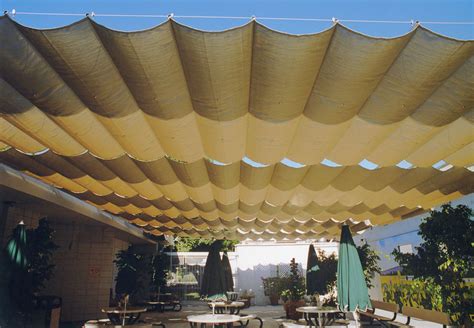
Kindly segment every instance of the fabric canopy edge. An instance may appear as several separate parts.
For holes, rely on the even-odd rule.
[[[338,27],[348,30],[350,32],[372,40],[393,40],[401,38],[413,33],[418,29],[424,30],[434,35],[434,36],[448,40],[462,42],[474,42],[474,39],[464,39],[456,38],[442,34],[424,26],[420,23],[416,23],[413,29],[403,34],[390,37],[384,37],[372,36],[358,31],[347,26],[336,20],[330,27],[317,32],[298,34],[290,33],[271,28],[264,24],[258,21],[258,18],[253,18],[249,17],[249,21],[243,24],[223,30],[213,31],[195,28],[186,24],[179,22],[170,15],[165,21],[151,27],[139,30],[128,31],[115,29],[110,28],[93,20],[89,15],[81,19],[66,25],[50,28],[36,28],[18,22],[11,17],[8,13],[5,13],[0,16],[0,19],[8,19],[17,25],[28,29],[40,31],[57,30],[65,29],[81,23],[85,21],[89,21],[93,25],[107,30],[112,32],[123,33],[141,33],[150,31],[158,28],[170,22],[179,26],[198,32],[213,34],[217,34],[240,29],[247,27],[248,25],[255,24],[270,31],[284,35],[297,37],[316,36]]]

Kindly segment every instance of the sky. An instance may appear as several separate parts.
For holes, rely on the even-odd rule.
[[[221,30],[245,24],[252,16],[261,17],[322,18],[329,19],[334,17],[340,20],[347,19],[421,21],[474,21],[474,0],[400,0],[396,1],[380,0],[351,1],[329,0],[324,1],[312,0],[205,0],[201,1],[193,0],[139,0],[135,1],[111,0],[60,0],[0,0],[2,11],[35,12],[76,13],[80,15],[93,11],[97,14],[142,14],[165,15],[172,13],[181,15],[243,16],[249,19],[206,19],[178,18],[177,21],[195,28],[214,31]],[[129,31],[146,29],[163,22],[166,18],[96,17],[96,21],[110,28]],[[410,24],[356,23],[343,23],[348,27],[372,36],[385,37],[393,37],[407,33],[412,28]],[[274,29],[294,34],[302,34],[319,32],[331,26],[331,22],[315,22],[275,21],[261,20],[262,23]],[[82,16],[34,16],[17,14],[14,19],[25,25],[38,28],[51,28],[66,25],[78,20]],[[474,25],[437,25],[423,24],[437,33],[460,39],[474,39]]]

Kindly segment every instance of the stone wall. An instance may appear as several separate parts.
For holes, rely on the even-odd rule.
[[[53,260],[56,265],[54,277],[48,282],[42,294],[47,295],[56,295],[62,297],[63,303],[61,317],[61,321],[78,321],[106,317],[100,312],[101,308],[108,306],[110,288],[114,287],[115,268],[113,261],[117,252],[128,247],[128,243],[115,238],[112,229],[104,226],[88,225],[72,222],[61,222],[57,220],[53,220],[50,225],[56,230],[54,240],[60,247],[54,254]],[[9,207],[4,233],[1,237],[1,245],[5,245],[14,227],[23,219],[28,228],[36,227],[39,220],[45,216],[37,212],[19,207]]]

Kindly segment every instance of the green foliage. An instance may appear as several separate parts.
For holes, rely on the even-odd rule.
[[[295,258],[292,258],[290,265],[290,273],[288,279],[289,285],[287,289],[283,290],[281,296],[283,300],[296,301],[301,300],[305,293],[305,279],[300,273],[298,269],[298,265],[295,261]]]
[[[209,251],[211,245],[216,239],[193,238],[187,237],[177,237],[175,241],[175,247],[178,252],[205,251]],[[235,240],[222,240],[222,245],[220,251],[234,251],[235,246],[239,242]]]
[[[28,262],[27,269],[31,277],[31,282],[32,292],[35,293],[39,292],[45,286],[45,282],[52,278],[54,271],[55,265],[51,263],[53,252],[59,248],[59,246],[53,242],[54,231],[50,226],[48,221],[46,218],[42,218],[39,222],[37,228],[27,230]]]
[[[262,280],[264,291],[265,296],[280,296],[283,290],[288,289],[289,285],[288,277],[269,277],[265,278],[261,277]]]
[[[397,303],[401,307],[405,306],[420,307],[438,311],[442,311],[442,300],[440,296],[440,285],[431,284],[429,280],[425,281],[420,279],[416,279],[412,281],[406,281],[398,283],[386,283],[382,284],[383,300],[387,302]]]
[[[213,241],[210,239],[197,238],[183,237],[177,237],[175,240],[175,246],[177,251],[180,252],[188,252],[192,251],[209,250],[206,248],[209,248]]]
[[[369,289],[373,287],[372,280],[374,277],[375,273],[381,273],[381,269],[379,265],[380,258],[376,251],[372,249],[370,245],[365,242],[365,243],[360,246],[357,246],[358,253],[364,273],[367,286]]]
[[[133,247],[129,246],[127,250],[122,250],[117,253],[114,262],[118,270],[117,275],[115,279],[116,283],[115,289],[117,296],[128,294],[132,303],[140,301],[149,297],[148,289],[152,278],[153,267],[152,266],[152,256],[134,252]]]
[[[328,256],[326,254],[323,250],[318,250],[318,262],[319,270],[316,271],[317,274],[315,278],[316,281],[315,290],[317,294],[324,295],[328,293],[333,290],[336,284],[337,276],[337,259],[334,253],[333,253]]]
[[[472,212],[469,207],[462,205],[453,208],[450,204],[442,205],[441,211],[431,211],[430,215],[420,226],[420,234],[424,241],[417,249],[416,254],[404,254],[395,249],[392,254],[403,269],[403,273],[413,275],[420,281],[424,283],[425,288],[429,288],[433,294],[430,298],[432,301],[427,308],[436,308],[440,302],[442,310],[449,313],[453,322],[460,324],[466,321],[470,310],[474,307],[474,300],[469,295],[469,289],[462,279],[468,277],[474,255],[474,249],[472,241],[474,240],[474,222],[472,218]]]
[[[151,279],[152,283],[152,292],[160,292],[161,288],[162,288],[166,285],[168,273],[168,267],[169,259],[166,253],[162,252],[159,252],[152,257],[152,275]]]

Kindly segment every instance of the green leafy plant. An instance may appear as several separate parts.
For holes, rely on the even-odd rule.
[[[187,237],[177,237],[175,241],[175,246],[177,251],[180,252],[203,251],[209,251],[211,245],[216,239],[195,238]],[[222,245],[220,251],[234,251],[235,246],[239,242],[235,240],[222,240]]]
[[[46,281],[51,279],[54,273],[55,264],[51,263],[52,258],[54,251],[60,247],[53,242],[54,230],[51,228],[49,222],[46,218],[41,218],[36,228],[27,230],[28,262],[27,269],[31,278],[32,293],[38,293],[45,285]]]
[[[474,256],[474,222],[472,218],[472,210],[463,204],[453,208],[450,204],[444,204],[439,211],[435,210],[430,212],[430,216],[424,220],[420,227],[419,234],[423,237],[423,242],[416,250],[416,254],[404,254],[395,249],[392,253],[403,269],[403,273],[414,275],[417,280],[424,283],[425,288],[429,289],[431,294],[430,299],[431,304],[427,304],[428,308],[438,308],[449,313],[453,322],[460,325],[469,320],[468,315],[474,305],[474,301],[467,285],[464,280],[472,269],[472,260]]]
[[[281,292],[281,296],[284,301],[297,301],[302,299],[305,293],[305,282],[304,278],[300,273],[298,269],[298,264],[293,257],[290,263],[290,273],[288,277],[288,281],[289,285],[287,289],[286,289]]]
[[[265,296],[277,296],[279,297],[284,287],[288,286],[287,285],[286,281],[289,279],[285,277],[271,277],[263,278],[262,276],[261,280],[262,278],[263,287]]]
[[[369,289],[373,287],[372,281],[376,273],[381,273],[381,268],[379,265],[380,257],[375,250],[374,251],[368,243],[364,242],[363,244],[357,247],[358,254],[363,268],[366,282],[367,286]]]
[[[167,254],[163,252],[159,252],[152,257],[152,278],[151,276],[152,284],[152,292],[160,293],[162,289],[166,286],[168,274],[167,264],[168,266],[169,260]]]
[[[132,303],[138,302],[148,298],[149,294],[149,288],[152,277],[152,257],[149,255],[135,252],[132,246],[129,246],[127,250],[122,250],[117,253],[114,262],[118,270],[117,275],[115,279],[116,283],[115,289],[117,296],[128,294]]]
[[[316,282],[315,286],[317,294],[323,295],[327,294],[335,288],[337,276],[337,259],[334,253],[328,255],[322,250],[318,250],[318,266],[319,268],[316,272],[315,278]]]
[[[401,307],[406,306],[419,307],[436,310],[437,311],[442,311],[442,300],[440,292],[440,287],[427,280],[416,279],[409,281],[400,279],[400,282],[396,283],[382,283],[383,300],[387,302],[397,303]]]

